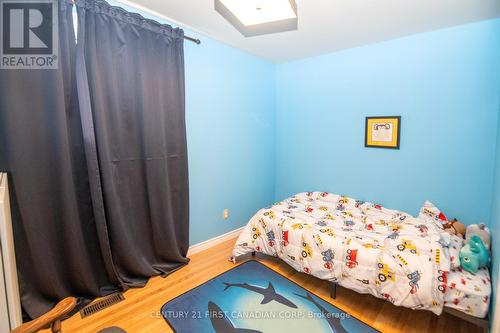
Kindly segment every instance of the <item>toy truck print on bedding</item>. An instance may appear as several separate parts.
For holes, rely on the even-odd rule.
[[[346,252],[346,258],[345,256],[346,261],[346,265],[349,269],[353,269],[354,268],[358,265],[357,258],[358,253],[358,249],[347,249]]]
[[[411,294],[415,294],[416,293],[419,286],[418,284],[420,280],[421,276],[419,271],[415,271],[411,273],[407,275],[407,276],[409,280],[409,284],[411,288],[410,292]]]
[[[324,267],[331,270],[333,267],[334,262],[333,261],[334,257],[334,253],[331,249],[327,249],[327,250],[322,252],[322,258],[325,263],[324,262]]]
[[[437,314],[441,314],[446,287],[446,274],[449,270],[449,259],[440,242],[442,231],[434,223],[422,218],[415,218],[403,212],[387,209],[381,205],[352,199],[348,197],[322,192],[310,192],[298,194],[259,212],[253,217],[240,235],[233,251],[233,256],[237,257],[250,252],[255,251],[279,257],[298,271],[313,275],[323,279],[336,281],[344,287],[386,299],[399,306],[433,311]]]
[[[272,231],[267,232],[268,243],[270,247],[274,246],[275,242],[275,240],[274,231],[270,230]]]
[[[301,254],[302,258],[305,258],[312,257],[312,252],[311,248],[307,242],[303,241],[302,244],[302,249]]]
[[[378,277],[378,281],[382,283],[387,281],[394,282],[395,282],[396,277],[396,273],[390,269],[388,265],[381,262],[379,262],[378,265],[379,270]]]
[[[258,227],[256,226],[254,226],[251,228],[252,232],[252,238],[255,242],[260,236],[261,238],[261,233]]]
[[[417,254],[418,252],[416,247],[411,240],[403,240],[402,243],[398,244],[397,247],[397,248],[399,251],[403,251],[407,250],[411,252],[413,254]]]
[[[282,240],[281,242],[282,246],[286,247],[289,243],[288,237],[289,233],[289,231],[287,230],[283,230],[282,233]]]

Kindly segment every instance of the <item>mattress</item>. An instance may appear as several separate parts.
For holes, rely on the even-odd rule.
[[[453,308],[479,318],[483,318],[488,314],[491,291],[491,282],[489,272],[487,268],[482,268],[475,274],[464,271],[460,268],[452,269],[448,275],[447,284],[447,290],[445,296],[445,307]]]

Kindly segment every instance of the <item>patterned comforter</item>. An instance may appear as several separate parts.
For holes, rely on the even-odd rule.
[[[281,258],[295,269],[322,279],[338,282],[342,286],[363,293],[368,293],[380,298],[384,298],[396,305],[416,309],[426,309],[438,314],[442,313],[447,275],[450,269],[450,261],[447,249],[442,247],[443,239],[449,238],[439,226],[430,219],[415,218],[403,212],[387,209],[379,205],[325,192],[309,192],[295,195],[268,208],[260,210],[250,221],[238,238],[233,253],[234,258],[249,252],[256,251]]]

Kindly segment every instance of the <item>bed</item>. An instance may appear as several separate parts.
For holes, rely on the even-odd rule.
[[[441,226],[442,212],[427,201],[416,218],[404,212],[388,209],[380,205],[325,192],[309,192],[298,194],[257,212],[241,233],[233,250],[234,259],[247,253],[258,252],[280,258],[295,269],[361,293],[367,293],[391,302],[398,306],[431,311],[438,315],[442,313],[444,306],[481,318],[487,315],[491,286],[488,270],[484,268],[476,275],[460,271],[458,253],[462,242],[458,237],[448,235]]]

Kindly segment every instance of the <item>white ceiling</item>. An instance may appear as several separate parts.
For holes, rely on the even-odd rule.
[[[413,34],[491,18],[500,17],[500,0],[296,0],[298,8],[299,30],[268,35],[245,38],[221,16],[214,9],[214,0],[118,0],[118,1],[163,17],[174,23],[276,63],[322,54]]]

